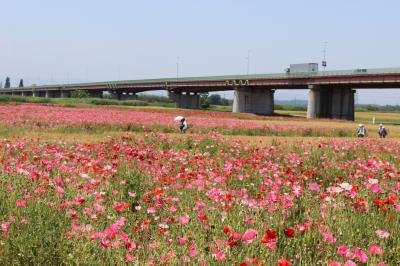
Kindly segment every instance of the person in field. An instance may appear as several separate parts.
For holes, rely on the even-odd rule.
[[[358,130],[357,132],[357,136],[360,138],[362,138],[366,136],[366,130],[363,124],[359,124]]]
[[[386,129],[383,125],[384,124],[380,124],[379,126],[378,133],[380,138],[386,138],[386,137],[388,133]]]
[[[179,127],[181,132],[184,133],[185,133],[188,128],[188,126],[187,122],[185,118],[182,118],[180,121],[180,125]]]

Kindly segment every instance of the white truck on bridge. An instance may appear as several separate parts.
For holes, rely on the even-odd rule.
[[[289,73],[296,73],[313,72],[318,72],[318,63],[304,63],[300,64],[290,64],[290,67],[286,69],[286,72]]]

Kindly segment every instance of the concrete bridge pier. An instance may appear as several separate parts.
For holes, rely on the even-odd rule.
[[[70,96],[70,92],[68,91],[61,91],[60,94],[60,98],[69,98]]]
[[[108,98],[110,98],[116,100],[121,100],[122,96],[122,92],[118,91],[115,91],[111,90],[113,91],[108,91]]]
[[[200,96],[196,93],[192,93],[188,92],[184,93],[172,91],[168,93],[169,98],[174,101],[175,101],[176,105],[177,108],[190,109],[199,109],[200,107]]]
[[[46,90],[44,93],[44,97],[47,98],[59,98],[61,93],[59,92],[61,91],[56,91]]]
[[[317,86],[310,86],[307,114],[307,118],[328,118],[337,119],[350,120],[354,121],[354,96],[355,90],[348,88],[337,88]]]
[[[52,98],[61,98],[61,91],[53,91],[52,94]]]
[[[46,92],[44,91],[34,91],[33,94],[34,97],[46,97]]]
[[[234,93],[233,112],[250,113],[266,115],[270,115],[274,113],[274,90],[270,89],[258,88],[246,88],[235,88]]]

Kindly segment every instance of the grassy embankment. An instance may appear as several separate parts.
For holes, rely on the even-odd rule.
[[[48,98],[38,97],[20,96],[0,95],[0,102],[6,103],[9,102],[32,103],[55,104],[73,107],[79,105],[97,105],[120,106],[145,106],[168,107],[174,107],[174,103],[168,103],[154,102],[150,103],[145,101],[139,100],[123,100],[123,101],[111,99],[99,98]]]

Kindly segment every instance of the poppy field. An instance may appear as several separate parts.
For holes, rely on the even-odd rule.
[[[393,138],[382,140],[371,138],[359,139],[343,137],[329,127],[319,126],[316,119],[312,132],[320,137],[299,138],[291,142],[275,141],[268,145],[262,142],[262,132],[287,131],[287,138],[302,136],[309,126],[302,126],[299,119],[289,118],[287,123],[276,121],[269,123],[270,118],[223,113],[187,112],[191,126],[188,133],[176,136],[176,125],[172,119],[180,110],[101,108],[81,107],[29,105],[0,105],[0,124],[10,132],[25,131],[24,136],[0,138],[0,265],[264,265],[380,265],[400,265],[400,140]],[[37,140],[28,134],[40,131],[90,135],[95,130],[100,134],[107,129],[120,131],[119,136],[91,143]],[[259,145],[245,142],[234,135],[262,128],[254,138],[261,139]]]
[[[14,132],[10,135],[14,135],[15,131],[21,132],[44,131],[68,133],[83,132],[115,131],[146,132],[151,131],[169,133],[178,132],[176,124],[173,120],[175,116],[183,114],[190,119],[191,133],[208,133],[216,131],[225,135],[285,136],[352,136],[354,129],[331,127],[331,125],[315,126],[315,124],[301,124],[304,119],[280,117],[262,117],[250,114],[238,114],[217,112],[195,111],[185,111],[173,109],[139,108],[100,107],[86,106],[68,106],[25,104],[8,104],[0,106],[0,120],[5,128],[11,128]],[[0,131],[7,133],[4,129]]]

